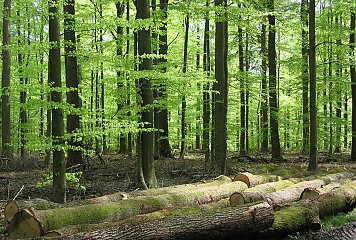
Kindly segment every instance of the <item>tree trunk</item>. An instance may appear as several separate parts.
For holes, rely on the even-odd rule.
[[[11,42],[11,32],[10,28],[11,24],[10,22],[11,10],[11,0],[4,0],[3,11],[3,39],[2,46],[3,44],[2,53],[2,91],[1,98],[2,106],[1,104],[2,118],[2,156],[8,158],[12,158],[11,137],[11,130],[10,99],[11,65],[11,52],[10,48]]]
[[[310,84],[310,149],[309,160],[308,171],[315,171],[317,168],[317,103],[316,99],[317,95],[316,76],[316,66],[315,31],[315,0],[310,0],[309,9],[309,52],[309,62]]]
[[[96,204],[93,200],[92,204],[46,210],[36,210],[30,211],[25,209],[16,214],[10,224],[9,233],[16,237],[25,236],[17,234],[27,234],[26,237],[37,237],[47,231],[59,229],[68,225],[97,223],[105,221],[112,221],[124,219],[140,214],[150,213],[155,211],[172,207],[177,207],[189,205],[197,205],[214,202],[218,201],[229,196],[237,190],[243,190],[247,188],[246,184],[242,182],[231,182],[224,185],[207,187],[199,190],[194,189],[187,191],[183,190],[180,192],[169,194],[165,194],[154,196],[149,195],[135,198],[128,200],[116,202],[109,202]],[[34,228],[26,229],[25,233],[22,232],[23,227],[30,223]]]
[[[64,4],[64,11],[65,17],[64,22],[65,58],[66,83],[67,91],[67,103],[74,107],[67,116],[67,133],[71,135],[68,144],[69,146],[67,160],[67,165],[70,166],[83,163],[82,152],[81,148],[82,146],[81,142],[77,140],[81,137],[75,135],[80,135],[81,128],[79,110],[81,107],[81,100],[79,94],[79,88],[80,80],[78,77],[78,68],[76,52],[75,13],[75,0],[66,0]]]
[[[162,65],[161,70],[164,74],[167,70],[167,65],[166,67],[167,60],[164,56],[167,56],[168,49],[167,32],[168,5],[168,0],[160,0],[160,10],[162,11],[163,19],[163,24],[161,25],[159,39],[159,54],[163,56],[159,61]],[[159,115],[160,128],[162,132],[160,132],[160,145],[159,143],[160,149],[160,155],[165,158],[171,158],[172,156],[171,149],[168,137],[169,137],[168,118],[168,112],[167,105],[164,105]],[[167,98],[166,89],[166,80],[164,80],[160,87],[159,93],[163,100]]]
[[[241,181],[245,183],[250,187],[254,187],[260,184],[266,183],[269,182],[279,181],[280,179],[280,177],[275,175],[254,175],[248,172],[244,172],[236,175],[235,176],[233,179],[233,181]]]
[[[210,140],[210,93],[209,95],[210,86],[209,82],[205,82],[203,88],[203,146],[202,146],[204,154],[205,159],[205,163],[208,163],[210,160],[210,150],[209,146]],[[206,77],[209,78],[210,76],[210,37],[209,33],[210,25],[209,16],[209,12],[207,11],[205,16],[204,39],[204,47],[203,64],[204,72],[206,72]],[[207,0],[206,3],[206,7],[209,7],[209,0]]]
[[[214,125],[214,143],[215,147],[214,154],[214,161],[217,167],[215,171],[221,174],[224,174],[226,170],[226,162],[227,140],[226,134],[227,130],[226,128],[227,114],[227,93],[228,95],[227,87],[226,68],[227,70],[226,61],[226,51],[227,45],[226,38],[227,30],[226,25],[227,19],[221,20],[221,19],[216,22],[215,50],[215,67],[216,89],[219,93],[215,95],[215,104]],[[215,0],[215,6],[225,6],[225,12],[227,7],[224,0]],[[222,17],[226,17],[224,13],[216,13]]]
[[[200,148],[201,150],[201,100],[199,95],[200,95],[201,90],[201,86],[200,82],[197,82],[197,90],[199,94],[197,98],[196,99],[196,116],[195,143],[195,149],[199,150]],[[197,29],[197,40],[196,38],[197,43],[196,48],[197,46],[196,59],[196,68],[197,72],[199,72],[200,66],[200,53],[201,55],[200,49],[200,45],[201,41],[200,36],[200,29],[198,24]]]
[[[239,54],[239,72],[240,78],[239,76],[240,84],[240,139],[239,143],[240,151],[240,156],[243,157],[246,155],[246,133],[245,135],[246,127],[246,106],[245,91],[246,87],[245,84],[244,65],[244,61],[243,40],[243,31],[241,27],[239,25],[238,30]],[[241,5],[239,2],[239,6],[241,9]]]
[[[355,57],[354,53],[355,45],[355,9],[352,9],[351,13],[350,30],[351,28],[350,39],[350,58],[351,56],[350,63],[351,86],[352,92],[352,141],[351,156],[351,160],[356,161],[356,74],[355,61],[351,60]]]
[[[267,69],[267,63],[266,59],[267,55],[266,42],[266,25],[264,24],[262,25],[261,40],[261,46],[262,64],[261,69],[262,67],[262,87],[261,114],[261,129],[262,137],[261,148],[261,152],[265,153],[268,152],[268,102],[267,83],[267,79],[266,75]]]
[[[63,109],[59,106],[62,102],[62,94],[60,90],[62,86],[61,79],[60,38],[60,26],[58,12],[58,2],[55,0],[49,3],[49,40],[52,47],[49,51],[49,65],[48,70],[49,82],[52,88],[51,91],[51,99],[54,104],[56,104],[56,107],[52,107],[52,129],[53,151],[53,190],[52,201],[61,203],[66,201],[66,176],[65,178],[66,164],[65,155],[63,149],[64,142],[63,138],[64,134]]]
[[[186,99],[185,92],[183,92],[183,94],[181,104],[181,141],[180,158],[183,159],[184,157],[186,145]],[[185,29],[184,46],[183,67],[183,71],[182,69],[183,74],[186,74],[187,70],[188,50],[188,44],[189,24],[189,16],[187,15],[185,19]]]
[[[128,227],[121,226],[105,230],[97,231],[87,234],[80,234],[73,236],[79,239],[142,239],[218,239],[229,239],[236,238],[236,236],[243,237],[268,228],[273,225],[274,216],[272,208],[266,203],[260,203],[260,204],[238,208],[226,208],[203,210],[198,208],[178,210],[167,210],[164,212],[159,212],[154,215],[141,215],[140,220],[141,224],[135,224],[136,221]]]
[[[302,152],[307,154],[309,147],[308,145],[309,141],[309,117],[308,119],[309,110],[308,101],[309,103],[308,94],[309,94],[308,87],[309,82],[308,69],[308,30],[307,32],[308,24],[308,0],[302,0],[301,5],[301,10],[302,32],[302,75],[303,97],[303,105],[302,109],[303,115],[303,141]]]
[[[140,93],[142,100],[141,121],[145,123],[144,128],[141,134],[141,151],[142,167],[144,178],[146,183],[149,188],[153,188],[157,187],[157,181],[154,166],[153,147],[154,134],[151,130],[153,126],[153,112],[152,108],[153,100],[153,94],[151,86],[151,81],[147,78],[139,78],[140,89]],[[138,32],[138,54],[141,59],[139,66],[139,71],[148,70],[152,70],[152,59],[144,56],[152,53],[151,46],[151,37],[150,30],[144,29],[139,29]],[[146,19],[150,18],[149,0],[143,0],[141,4],[137,4],[137,19]]]
[[[282,158],[281,153],[279,133],[278,120],[278,111],[277,94],[276,71],[276,61],[275,38],[275,31],[276,33],[275,24],[275,15],[273,14],[274,8],[274,0],[268,0],[267,5],[270,12],[268,16],[269,27],[268,42],[268,55],[269,77],[269,93],[270,115],[271,141],[272,145],[272,159],[278,159]]]

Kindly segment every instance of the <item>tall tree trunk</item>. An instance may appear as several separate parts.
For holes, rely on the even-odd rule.
[[[209,147],[210,137],[210,93],[209,95],[210,86],[209,82],[205,82],[203,88],[203,146],[202,146],[206,163],[210,161],[210,151]],[[203,69],[205,73],[206,71],[206,77],[209,78],[210,76],[210,37],[209,32],[210,28],[209,13],[207,10],[205,17],[204,38],[204,46],[203,65]],[[206,7],[209,7],[209,0],[206,0]]]
[[[268,42],[268,54],[269,76],[269,94],[270,116],[271,139],[272,147],[272,159],[278,159],[282,158],[281,153],[278,122],[278,106],[277,99],[276,76],[276,61],[275,38],[275,15],[273,14],[274,8],[274,0],[268,0],[268,8],[270,12],[268,16],[269,27]]]
[[[151,130],[153,126],[153,112],[152,108],[153,100],[153,94],[151,86],[151,81],[147,78],[140,78],[139,81],[140,89],[140,93],[142,100],[141,120],[144,124],[144,128],[141,134],[141,151],[142,167],[143,175],[148,187],[152,188],[157,187],[157,181],[154,166],[153,147],[154,134]],[[151,44],[151,37],[150,30],[144,29],[138,29],[138,54],[141,59],[139,62],[139,71],[148,70],[152,70],[152,59],[144,56],[152,53]],[[136,6],[137,10],[137,19],[149,19],[150,17],[149,0],[143,0]]]
[[[3,37],[2,60],[2,90],[1,99],[2,103],[1,107],[2,115],[2,157],[12,158],[11,137],[11,130],[10,107],[10,90],[11,68],[11,49],[10,51],[11,39],[10,21],[11,13],[11,0],[4,0],[3,11]]]
[[[335,86],[336,90],[336,119],[336,126],[335,153],[340,153],[341,151],[341,131],[342,111],[342,92],[340,84],[336,84]],[[337,82],[341,82],[342,74],[342,68],[340,56],[341,55],[340,50],[341,41],[340,36],[338,36],[336,41],[337,45],[336,56],[337,60],[336,69],[336,74]],[[336,16],[335,23],[336,23],[336,27],[339,31],[342,26],[342,22],[341,18],[342,17]]]
[[[356,74],[355,61],[352,60],[355,58],[354,52],[355,46],[355,10],[356,9],[352,8],[351,13],[350,27],[351,31],[350,36],[350,71],[351,79],[352,99],[352,141],[351,156],[351,160],[356,161]]]
[[[200,149],[201,147],[201,122],[201,100],[199,95],[200,95],[201,90],[201,86],[200,82],[197,82],[197,90],[199,94],[197,98],[196,99],[197,103],[196,101],[196,126],[195,133],[196,131],[195,140],[195,147],[196,149]],[[197,46],[196,59],[196,69],[198,73],[200,66],[200,41],[201,43],[200,34],[200,29],[198,24],[197,26],[197,43],[196,48]]]
[[[67,103],[73,106],[73,110],[67,115],[67,133],[72,135],[69,140],[68,143],[69,146],[67,160],[67,165],[71,166],[77,164],[82,164],[83,162],[81,146],[82,147],[81,141],[76,140],[80,138],[75,135],[80,135],[81,127],[79,111],[78,111],[81,107],[81,100],[79,94],[79,88],[80,80],[78,77],[78,68],[76,52],[76,43],[75,20],[75,0],[66,0],[64,4],[64,11],[65,17],[64,21],[65,59],[66,83],[67,91]]]
[[[186,146],[186,139],[185,141],[186,135],[186,99],[185,92],[183,92],[183,94],[181,104],[181,141],[180,158],[183,159],[184,157],[185,150]],[[189,27],[189,16],[187,15],[185,19],[185,34],[184,47],[183,66],[183,74],[186,74],[187,70],[188,50]]]
[[[301,11],[302,33],[302,72],[303,106],[302,105],[303,113],[303,140],[302,153],[308,153],[309,131],[309,107],[308,105],[309,101],[308,96],[309,92],[308,90],[309,78],[308,73],[309,75],[308,68],[308,30],[307,32],[308,24],[308,0],[302,0],[301,5]]]
[[[124,106],[125,98],[123,92],[127,91],[124,87],[122,72],[118,70],[117,72],[117,76],[118,100],[117,109],[119,116],[119,120],[123,118],[122,117],[120,113],[120,110],[122,110]],[[116,29],[116,54],[119,59],[123,58],[122,57],[123,49],[122,51],[123,39],[123,27],[119,24]],[[119,153],[123,154],[124,153],[126,152],[126,148],[127,144],[126,134],[120,133],[119,136]],[[116,16],[119,20],[123,17],[124,9],[124,4],[120,1],[115,2],[116,8]]]
[[[245,53],[245,91],[246,95],[245,108],[245,115],[246,113],[245,122],[245,136],[246,150],[246,154],[250,153],[249,152],[249,97],[250,93],[249,88],[249,80],[248,76],[249,70],[249,44],[248,46],[249,40],[249,36],[247,31],[246,29],[246,34]]]
[[[267,63],[266,58],[267,58],[266,37],[266,25],[262,23],[261,42],[261,46],[262,64],[261,69],[262,67],[262,89],[261,118],[261,131],[262,135],[261,150],[265,154],[268,150],[268,102],[267,83],[267,79],[266,75],[267,71]]]
[[[49,81],[51,85],[51,99],[56,106],[57,107],[52,107],[52,127],[53,149],[53,190],[52,201],[62,203],[66,201],[66,179],[65,175],[66,167],[65,155],[62,149],[64,142],[63,138],[64,134],[63,110],[60,106],[62,99],[61,86],[62,88],[61,77],[60,40],[60,26],[58,8],[58,0],[49,0],[49,41],[52,46],[49,51],[49,62],[48,71]]]
[[[127,146],[128,158],[131,159],[132,159],[132,153],[133,149],[132,132],[129,132],[127,136]],[[128,112],[127,114],[129,118],[130,118],[132,114],[131,109],[131,84],[128,82],[127,81],[128,91],[129,93],[127,97],[127,102]],[[126,21],[129,22],[130,20],[130,1],[127,1],[126,6]],[[130,48],[130,38],[127,38],[126,43],[126,58],[129,58]],[[129,36],[130,32],[130,28],[128,25],[126,28],[126,35]]]
[[[26,142],[26,131],[27,117],[27,113],[25,105],[26,105],[27,97],[26,87],[27,83],[26,79],[24,75],[24,62],[23,55],[21,51],[19,48],[18,53],[18,62],[19,66],[20,84],[22,89],[20,92],[20,124],[19,128],[20,144],[20,153],[21,159],[27,159]],[[19,20],[17,21],[19,21],[17,25],[18,41],[18,46],[21,46],[25,43],[23,42],[24,38],[23,35],[21,31],[21,25]],[[22,18],[21,17],[20,12],[18,9],[17,14],[18,19]]]
[[[227,140],[226,132],[227,132],[226,126],[227,116],[227,80],[226,76],[227,70],[226,62],[227,54],[227,44],[226,40],[227,28],[227,19],[220,19],[216,21],[215,52],[215,68],[216,90],[220,93],[215,95],[215,103],[214,126],[214,133],[215,131],[214,140],[215,147],[214,156],[214,161],[216,165],[216,172],[220,174],[224,174],[226,170],[226,162]],[[215,6],[224,6],[224,10],[227,11],[226,0],[215,0]],[[216,13],[222,17],[226,17],[226,13]]]
[[[167,60],[166,58],[168,50],[167,29],[168,7],[168,0],[160,0],[160,9],[163,15],[163,24],[161,25],[159,39],[159,54],[163,57],[158,60],[162,65],[161,70],[164,74],[167,70],[167,65],[166,67]],[[166,103],[162,108],[159,115],[160,129],[161,129],[159,142],[160,150],[160,156],[167,158],[171,158],[172,156],[170,145],[168,137],[169,137],[168,120],[168,111]],[[159,93],[162,99],[167,99],[165,79],[161,84]]]
[[[245,140],[246,134],[245,135],[246,130],[246,107],[245,90],[246,86],[245,85],[244,62],[244,58],[243,39],[243,31],[240,25],[238,28],[239,55],[239,60],[240,90],[240,139],[239,143],[240,151],[239,155],[243,158],[246,154],[246,138]],[[241,3],[239,3],[239,8],[241,8]]]
[[[107,139],[105,119],[105,91],[104,70],[104,63],[102,60],[100,63],[100,88],[101,92],[100,103],[101,129],[102,133],[102,150],[105,154],[108,150],[107,143]],[[101,28],[100,26],[99,33],[99,42],[101,43],[100,52],[101,56],[105,55],[104,54],[104,50],[102,46],[103,40],[103,35],[104,35],[102,26]],[[100,2],[99,7],[99,13],[100,19],[102,22],[103,18],[103,6],[102,2]]]
[[[329,94],[329,154],[332,154],[333,150],[333,120],[332,122],[333,116],[333,104],[332,100],[333,84],[332,78],[333,72],[333,64],[332,66],[333,58],[333,48],[331,43],[332,41],[332,37],[330,34],[328,37],[328,43],[329,41],[328,48],[328,68],[329,88],[328,90]],[[333,28],[333,19],[331,9],[331,7],[328,13],[328,20],[329,28]]]
[[[317,168],[317,103],[316,98],[317,94],[316,83],[316,66],[315,31],[315,0],[310,0],[309,11],[309,62],[310,84],[310,149],[309,160],[308,171],[315,171]]]

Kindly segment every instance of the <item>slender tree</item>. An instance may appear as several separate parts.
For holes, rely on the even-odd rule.
[[[351,10],[350,31],[351,29],[350,36],[350,74],[351,78],[352,102],[352,141],[351,156],[351,160],[356,161],[356,99],[356,78],[355,57],[354,53],[355,47],[355,10],[353,7]]]
[[[160,28],[159,43],[159,54],[163,57],[158,60],[161,65],[160,69],[164,73],[168,70],[166,65],[167,61],[166,57],[168,52],[167,28],[168,12],[168,0],[160,0],[160,10],[162,13],[162,19],[163,23],[162,23]],[[173,157],[172,156],[170,145],[168,137],[169,136],[168,121],[168,111],[167,106],[165,103],[161,108],[159,115],[160,131],[161,129],[159,141],[160,151],[160,156],[167,158]],[[166,99],[167,97],[165,80],[164,79],[160,85],[160,88],[158,94],[162,99]]]
[[[58,0],[49,0],[49,41],[51,45],[49,52],[49,62],[48,71],[49,81],[51,88],[51,97],[54,107],[52,107],[52,127],[53,149],[53,193],[52,200],[55,202],[66,202],[66,179],[65,174],[66,166],[65,155],[62,147],[64,143],[63,138],[64,134],[63,111],[60,105],[62,102],[62,94],[60,88],[62,87],[61,78],[61,70],[60,47],[60,26],[58,8]]]
[[[308,24],[308,0],[301,0],[301,11],[302,33],[302,80],[303,104],[302,108],[303,118],[302,116],[303,122],[303,138],[302,153],[308,153],[309,131],[309,107],[308,102],[309,104],[308,93],[309,95],[308,86],[309,82],[308,69],[308,30],[307,32]]]
[[[69,146],[67,160],[67,165],[71,166],[77,164],[82,164],[83,162],[81,146],[81,142],[77,140],[81,130],[81,127],[79,110],[81,107],[81,99],[79,95],[79,88],[80,80],[78,77],[78,66],[76,52],[76,43],[75,20],[75,0],[66,0],[64,3],[64,12],[65,16],[64,23],[64,32],[65,60],[65,64],[67,95],[67,103],[73,107],[70,112],[67,116],[67,133],[72,135],[69,140],[68,143]]]
[[[153,147],[154,134],[151,130],[153,127],[153,112],[152,108],[153,100],[153,94],[150,80],[146,77],[141,77],[139,80],[140,91],[140,95],[142,99],[141,119],[144,124],[143,130],[141,134],[141,150],[142,168],[145,181],[148,187],[151,188],[157,187],[157,181],[154,168]],[[150,70],[152,69],[152,59],[146,56],[152,53],[151,44],[151,37],[150,30],[146,28],[138,29],[138,54],[140,58],[139,65],[139,71]],[[149,19],[150,15],[149,0],[143,0],[136,5],[137,11],[137,19]]]
[[[268,151],[268,96],[267,89],[267,60],[266,62],[267,57],[266,36],[266,25],[262,23],[261,38],[261,54],[262,60],[261,64],[262,72],[262,84],[261,82],[262,87],[261,110],[261,139],[262,137],[261,146],[261,151],[265,153],[266,152]]]
[[[309,7],[309,63],[310,85],[310,147],[309,160],[308,171],[315,171],[317,168],[317,111],[316,90],[317,92],[316,85],[316,66],[315,31],[315,0],[310,0]]]
[[[241,26],[238,27],[239,57],[239,72],[240,78],[239,76],[240,86],[240,139],[239,143],[240,151],[240,156],[242,157],[246,155],[246,90],[244,68],[244,57],[243,36],[243,31],[241,27]],[[241,8],[241,3],[239,3],[239,7]]]
[[[184,92],[183,94],[181,104],[181,141],[180,158],[184,159],[184,155],[186,146],[186,108],[187,108],[186,103],[186,97]],[[185,34],[184,43],[183,70],[182,69],[183,74],[186,74],[187,70],[188,53],[188,49],[189,29],[189,16],[187,15],[185,19]]]
[[[276,52],[275,48],[276,42],[275,38],[276,32],[275,25],[274,4],[274,0],[268,0],[267,5],[270,12],[268,16],[269,27],[268,42],[268,55],[269,77],[269,96],[270,118],[271,137],[272,149],[272,159],[279,159],[282,157],[281,154],[280,142],[279,133],[278,112],[279,112],[277,99],[276,64]]]
[[[216,165],[216,172],[221,174],[225,174],[226,168],[226,162],[227,140],[226,132],[227,132],[226,126],[227,116],[227,80],[226,75],[227,71],[226,60],[227,55],[226,54],[227,47],[226,36],[227,32],[226,15],[220,12],[217,12],[217,17],[215,25],[216,29],[215,44],[215,69],[216,89],[219,93],[215,95],[215,103],[214,126],[214,142],[215,146],[214,157],[214,162]],[[215,0],[215,6],[222,7],[226,8],[226,1],[222,0]]]
[[[204,152],[205,160],[207,163],[210,159],[210,152],[209,148],[210,136],[210,96],[209,92],[210,86],[209,82],[205,82],[203,88],[203,139],[203,143],[202,147]],[[209,11],[207,11],[205,16],[204,37],[204,42],[203,65],[203,69],[208,79],[210,76],[210,37],[209,32],[210,26],[209,15]],[[207,0],[206,2],[206,6],[208,9],[209,5],[209,0]]]
[[[2,60],[2,93],[1,97],[2,103],[1,107],[2,115],[2,156],[8,158],[12,158],[11,139],[11,127],[10,104],[10,90],[11,68],[11,52],[10,48],[11,42],[11,32],[10,28],[11,22],[10,23],[11,13],[11,0],[4,0],[3,11],[3,37]]]

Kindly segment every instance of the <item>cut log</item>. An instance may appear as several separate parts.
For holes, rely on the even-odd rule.
[[[273,182],[281,180],[281,177],[273,175],[254,175],[251,173],[247,172],[243,172],[236,175],[233,179],[233,181],[241,181],[247,184],[249,188],[250,187],[253,187],[258,185],[261,184],[269,182]]]
[[[201,182],[197,183],[189,184],[178,185],[160,188],[144,190],[137,191],[129,193],[116,193],[95,198],[84,200],[85,203],[91,203],[93,202],[98,203],[117,202],[115,201],[125,200],[140,196],[146,196],[151,195],[153,196],[158,195],[175,193],[183,191],[198,190],[208,187],[220,186],[220,185],[233,182],[231,178],[223,175],[220,175],[214,179],[206,182]]]
[[[340,212],[352,210],[356,205],[356,180],[343,185],[328,192],[320,195],[318,200],[319,212],[320,218]]]
[[[19,212],[21,210],[19,209],[31,208],[40,210],[44,210],[61,207],[61,205],[44,199],[36,198],[35,199],[27,200],[9,200],[5,206],[4,212],[5,216],[5,219],[10,222],[15,214]]]
[[[284,237],[290,234],[298,232],[305,232],[309,230],[320,230],[321,226],[319,218],[318,209],[316,205],[310,205],[303,203],[293,203],[292,205],[283,207],[277,211],[274,212],[275,219],[273,224],[270,228],[266,230],[261,232],[258,237],[264,238],[269,237]]]
[[[251,234],[268,228],[273,225],[274,215],[273,210],[267,202],[249,206],[244,206],[240,208],[228,208],[209,211],[197,212],[191,209],[177,214],[166,212],[165,216],[156,221],[151,221],[144,223],[111,229],[102,230],[89,233],[74,235],[67,239],[148,239],[216,239],[229,238],[238,236],[240,237],[247,233]]]
[[[35,210],[32,215],[26,212],[24,213],[20,211],[9,224],[8,232],[10,236],[17,236],[22,234],[27,236],[31,236],[49,231],[58,229],[68,225],[96,223],[106,221],[112,221],[126,219],[132,216],[151,212],[166,208],[190,205],[196,205],[205,203],[216,202],[223,198],[227,198],[234,192],[238,190],[243,190],[247,188],[246,184],[242,182],[233,182],[217,186],[207,187],[200,190],[195,190],[185,191],[169,194],[165,194],[154,196],[145,196],[133,198],[130,200],[96,204],[92,204],[47,210]],[[25,230],[34,233],[20,232],[19,226],[27,226],[26,221],[37,222],[38,226],[33,231],[34,227]]]
[[[321,188],[308,187],[304,189],[300,197],[300,200],[312,199],[317,200],[321,197],[319,196],[341,186],[341,183],[332,183],[325,186],[319,187]]]
[[[236,206],[248,203],[259,201],[267,201],[273,206],[282,204],[288,202],[295,201],[299,200],[301,192],[308,187],[313,187],[315,188],[327,185],[329,183],[338,181],[343,182],[349,180],[353,175],[353,173],[345,172],[342,173],[332,174],[324,176],[319,179],[307,181],[303,181],[295,184],[292,184],[299,181],[302,179],[296,179],[284,180],[273,183],[269,183],[260,185],[252,188],[247,189],[242,192],[236,192],[230,196],[230,202],[231,206]],[[271,192],[275,190],[279,191]]]

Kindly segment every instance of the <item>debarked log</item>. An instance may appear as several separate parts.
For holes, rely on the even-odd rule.
[[[75,235],[64,239],[142,239],[194,239],[218,239],[241,236],[247,233],[251,234],[271,227],[274,221],[274,215],[273,210],[267,202],[248,206],[242,206],[238,208],[232,208],[214,209],[207,211],[201,211],[201,209],[183,209],[173,213],[169,211],[165,212],[165,216],[159,220],[140,223],[123,227],[108,229]]]
[[[48,231],[58,229],[70,225],[96,223],[106,221],[114,221],[128,218],[135,215],[147,213],[170,207],[175,207],[191,205],[196,205],[205,203],[216,202],[223,198],[229,197],[233,192],[246,189],[247,185],[242,182],[232,182],[218,186],[207,187],[200,190],[183,191],[170,194],[165,194],[154,196],[145,196],[133,198],[131,200],[94,204],[96,203],[84,205],[46,210],[23,210],[16,214],[10,223],[8,229],[9,236],[13,238],[20,238],[24,236],[29,237],[38,237]]]

